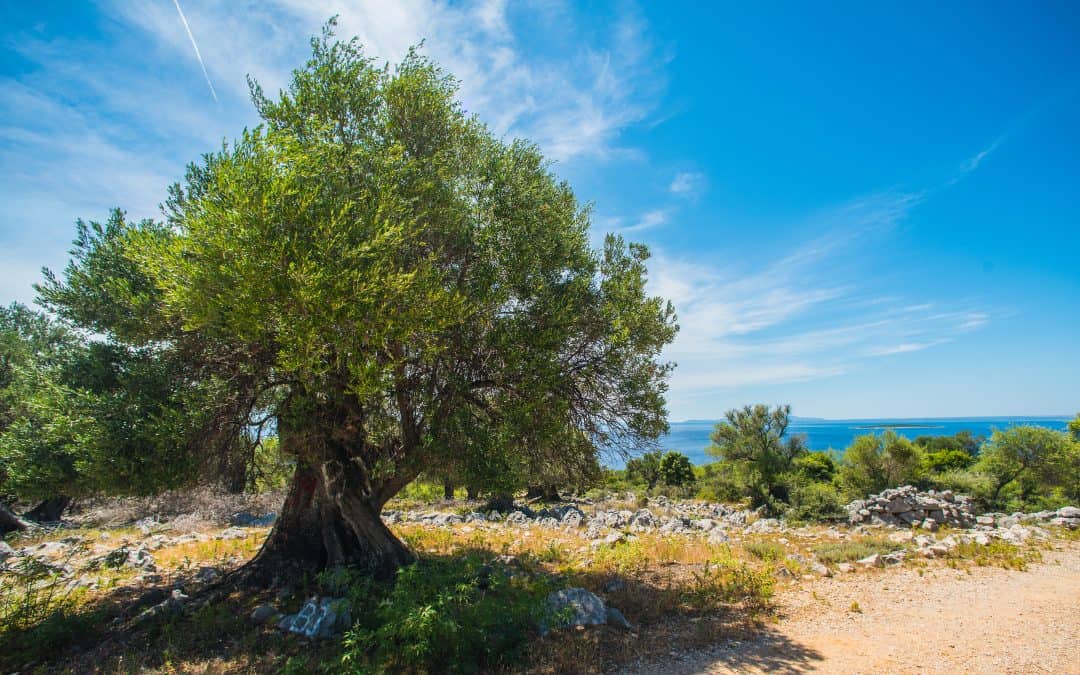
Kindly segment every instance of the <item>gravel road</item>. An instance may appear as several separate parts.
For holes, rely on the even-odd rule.
[[[912,568],[863,572],[815,581],[779,596],[780,620],[744,642],[725,642],[662,664],[641,664],[627,672],[657,674],[722,673],[1080,673],[1080,545],[1066,544],[1059,550],[1045,552],[1043,561],[1024,572],[972,567],[969,571],[937,567],[926,569],[922,577]]]

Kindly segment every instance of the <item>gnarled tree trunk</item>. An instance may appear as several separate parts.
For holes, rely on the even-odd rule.
[[[0,535],[5,535],[11,532],[27,530],[27,524],[17,516],[4,504],[0,502]]]
[[[286,576],[296,572],[311,572],[339,566],[350,566],[364,570],[378,577],[388,577],[398,568],[413,561],[416,557],[383,523],[380,516],[382,507],[389,496],[382,492],[371,493],[362,473],[332,460],[317,467],[302,464],[298,466],[280,514],[262,549],[252,563],[263,578]]]

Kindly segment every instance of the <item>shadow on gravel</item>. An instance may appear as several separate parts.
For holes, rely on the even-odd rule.
[[[707,668],[714,669],[718,666],[726,667],[738,672],[749,671],[754,672],[787,674],[802,673],[812,669],[816,663],[823,660],[822,654],[813,648],[792,640],[772,627],[763,627],[747,640],[737,644],[712,649],[707,654],[711,662]]]

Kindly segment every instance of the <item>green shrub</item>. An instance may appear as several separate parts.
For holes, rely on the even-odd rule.
[[[843,500],[838,490],[833,485],[828,483],[813,482],[794,487],[791,492],[791,503],[786,515],[787,519],[805,522],[840,520],[846,516]]]
[[[542,578],[519,574],[513,577],[504,569],[487,563],[478,554],[450,559],[422,560],[399,571],[393,585],[381,585],[358,576],[351,582],[350,595],[354,607],[372,609],[361,615],[344,639],[343,665],[355,672],[468,672],[504,668],[519,660],[544,612],[543,600],[549,590]]]
[[[808,452],[807,454],[795,459],[793,464],[797,472],[808,481],[824,483],[831,481],[837,470],[836,464],[832,456],[827,452]]]
[[[722,461],[717,461],[696,468],[695,496],[700,499],[713,502],[728,503],[740,501],[745,497],[746,493],[745,487],[738,477],[730,464]]]
[[[677,487],[693,483],[695,478],[692,464],[687,456],[676,451],[668,451],[663,457],[660,462],[659,468],[661,479],[668,486]]]
[[[776,579],[771,565],[756,568],[725,554],[711,560],[700,573],[695,572],[690,586],[683,591],[684,600],[688,606],[703,610],[714,610],[728,603],[737,602],[750,609],[757,610],[766,608],[774,592]]]
[[[827,563],[849,562],[859,560],[874,554],[884,555],[904,548],[903,545],[883,538],[869,538],[867,539],[824,543],[815,547],[813,551],[818,560]]]
[[[766,541],[751,541],[743,545],[744,550],[756,558],[768,562],[777,561],[783,558],[785,554],[785,549],[782,544],[776,542]]]
[[[929,472],[940,472],[952,470],[959,470],[968,468],[974,463],[975,459],[972,455],[963,450],[951,449],[929,452],[925,453],[923,460],[924,469]]]
[[[89,636],[100,621],[98,613],[84,610],[80,605],[85,590],[72,588],[61,573],[59,567],[47,564],[30,555],[0,571],[0,671],[15,671],[23,662],[41,660],[78,638]],[[71,561],[69,556],[61,565]]]

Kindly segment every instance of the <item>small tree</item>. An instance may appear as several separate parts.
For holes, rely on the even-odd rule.
[[[659,471],[662,481],[667,485],[675,487],[692,484],[695,478],[692,464],[687,456],[677,451],[669,451],[663,455],[659,467]]]
[[[628,460],[626,464],[626,474],[629,481],[642,483],[649,489],[653,489],[662,478],[661,469],[662,454],[657,451],[644,453],[641,457]]]
[[[868,434],[857,437],[844,453],[839,474],[840,483],[848,495],[855,498],[861,498],[885,489],[919,481],[922,452],[914,443],[890,430],[880,435]]]
[[[1079,481],[1076,445],[1071,442],[1067,434],[1038,426],[1022,425],[1003,430],[995,430],[987,444],[983,448],[974,469],[991,479],[991,490],[988,498],[992,505],[1002,507],[1008,501],[1005,496],[1008,491],[1013,493],[1019,507],[1033,505],[1036,498],[1049,496],[1052,489],[1058,488],[1072,495],[1077,494]]]
[[[742,480],[754,504],[767,506],[775,511],[781,510],[780,502],[788,501],[788,487],[782,476],[792,470],[795,459],[806,453],[803,437],[787,435],[791,407],[786,405],[773,408],[760,404],[726,412],[726,422],[717,424],[711,436],[712,443],[705,451],[724,462],[731,463]]]

